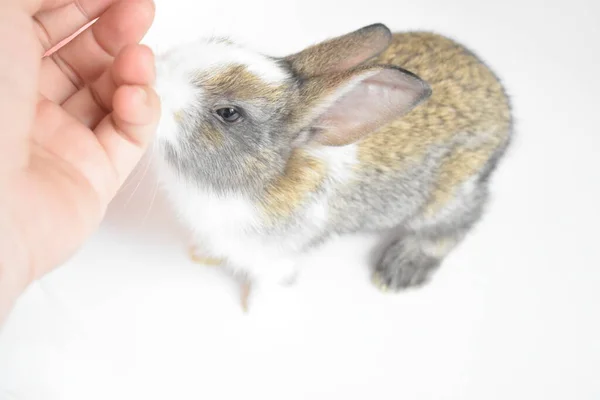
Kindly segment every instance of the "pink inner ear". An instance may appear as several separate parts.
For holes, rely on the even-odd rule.
[[[343,86],[337,90],[346,91],[323,112],[316,125],[322,131],[315,140],[328,145],[343,145],[351,143],[391,122],[410,111],[427,93],[427,86],[417,78],[398,70],[392,69],[383,69],[376,73],[366,73],[364,79],[354,80],[348,83],[351,87]]]

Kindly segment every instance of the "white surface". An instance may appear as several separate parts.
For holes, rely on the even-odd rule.
[[[305,0],[285,3],[276,0],[215,2],[184,0],[158,0],[156,22],[145,42],[163,49],[180,40],[208,33],[230,33],[274,55],[289,53],[322,39],[380,21],[395,29],[432,29],[455,37],[476,51],[501,75],[513,96],[517,123],[517,138],[493,181],[494,200],[484,221],[447,261],[428,288],[395,296],[380,295],[369,283],[366,261],[373,240],[355,237],[336,241],[308,257],[297,287],[259,296],[247,317],[240,312],[235,284],[220,272],[192,264],[187,260],[185,237],[175,228],[151,174],[140,172],[115,201],[101,230],[70,263],[24,294],[0,337],[0,398],[5,399],[378,399],[567,399],[590,400],[600,398],[600,247],[598,243],[600,180],[598,107],[600,54],[599,2],[592,0],[553,1],[529,0],[491,2],[474,0],[362,1]]]

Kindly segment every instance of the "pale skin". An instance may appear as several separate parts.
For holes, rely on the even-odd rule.
[[[155,76],[153,54],[147,47],[138,44],[153,22],[154,6],[151,0],[1,0],[0,5],[0,325],[4,322],[15,302],[29,285],[66,261],[100,224],[109,203],[144,153],[154,134],[160,113],[160,102],[152,87]],[[46,52],[97,17],[96,22],[50,57],[42,57]]]

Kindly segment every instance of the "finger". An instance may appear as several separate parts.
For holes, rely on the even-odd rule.
[[[63,105],[64,109],[83,124],[92,129],[101,121],[103,117],[112,111],[112,100],[117,87],[124,85],[133,85],[148,86],[152,84],[155,78],[154,61],[154,55],[149,47],[142,45],[129,45],[122,50],[116,58],[111,68],[106,70],[96,81],[80,90],[68,99]]]
[[[98,140],[105,150],[116,172],[119,186],[125,181],[144,153],[155,132],[160,113],[160,103],[157,94],[149,86],[119,86],[113,98],[113,112],[104,118],[95,130]]]
[[[30,16],[38,12],[45,10],[56,8],[64,5],[69,2],[74,0],[4,0],[6,3],[15,5],[26,11]]]
[[[35,113],[35,108],[37,85],[36,80],[31,78],[37,76],[40,66],[39,56],[36,52],[37,39],[31,30],[31,20],[29,15],[15,7],[9,8],[2,5],[0,9],[0,149],[11,149],[0,157],[0,181],[7,176],[5,170],[19,169],[25,165],[28,159],[28,136]]]
[[[109,65],[122,48],[129,44],[138,43],[143,37],[149,28],[154,17],[154,3],[150,0],[129,0],[117,2],[112,6],[92,25],[63,47],[49,57],[43,58],[40,79],[40,93],[50,100],[59,103],[63,102],[87,83],[96,80]]]
[[[41,11],[37,13],[33,16],[34,24],[44,52],[49,50],[66,39],[107,10],[109,6],[117,0],[80,0],[76,1],[71,1],[57,8]]]

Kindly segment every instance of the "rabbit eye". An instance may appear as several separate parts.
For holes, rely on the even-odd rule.
[[[241,115],[238,111],[238,110],[232,107],[227,107],[216,110],[216,112],[223,121],[231,123],[238,121],[240,119]]]

